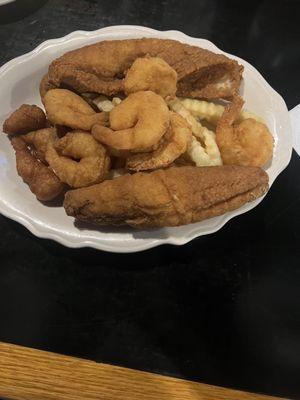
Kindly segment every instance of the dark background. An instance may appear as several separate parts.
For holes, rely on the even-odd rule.
[[[300,399],[300,177],[300,157],[294,152],[290,165],[279,177],[262,203],[255,209],[230,221],[220,232],[198,239],[182,247],[165,246],[137,254],[119,255],[88,249],[67,249],[54,242],[36,238],[20,225],[0,215],[0,340],[100,361],[220,385]],[[0,66],[12,58],[31,50],[44,40],[61,36],[78,29],[91,30],[114,24],[137,24],[159,29],[178,29],[190,35],[209,39],[225,51],[238,55],[253,64],[285,99],[290,109],[299,102],[300,86],[300,1],[294,1],[186,1],[171,0],[153,1],[122,0],[100,1],[93,0],[47,1],[22,0],[0,8]]]

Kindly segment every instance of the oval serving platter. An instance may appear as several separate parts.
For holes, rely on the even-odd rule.
[[[70,50],[99,41],[145,37],[168,38],[205,48],[214,52],[222,53],[236,60],[244,66],[243,96],[245,101],[245,107],[262,117],[266,122],[274,137],[275,143],[273,160],[266,170],[270,179],[270,185],[289,163],[292,150],[292,137],[288,110],[282,97],[273,89],[253,66],[238,57],[225,53],[208,40],[190,37],[179,31],[159,31],[139,26],[112,26],[89,32],[77,31],[61,38],[45,41],[32,51],[8,62],[0,68],[0,105],[0,121],[1,127],[6,117],[14,110],[24,103],[41,105],[39,94],[39,82],[53,59]],[[38,237],[52,239],[66,246],[76,248],[86,246],[113,252],[136,252],[164,244],[182,245],[199,236],[206,235],[217,231],[230,219],[252,209],[262,201],[263,197],[258,199],[224,215],[189,225],[171,228],[154,229],[147,231],[136,231],[130,228],[92,228],[74,224],[74,219],[66,215],[63,208],[54,205],[48,206],[38,201],[16,173],[14,152],[6,135],[0,135],[0,213],[20,223]]]

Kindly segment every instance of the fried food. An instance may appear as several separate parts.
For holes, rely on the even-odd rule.
[[[175,70],[178,76],[177,95],[185,97],[200,97],[209,99],[224,98],[230,98],[238,92],[242,76],[243,67],[235,61],[221,54],[216,54],[205,49],[168,39],[145,38],[141,39],[103,41],[71,51],[53,61],[49,68],[47,80],[57,87],[65,85],[80,93],[85,92],[93,92],[110,96],[125,92],[123,79],[126,72],[137,58],[148,56],[161,58]]]
[[[30,151],[24,141],[21,137],[14,137],[11,142],[15,151],[17,171],[25,183],[27,183],[30,189],[39,200],[46,201],[52,200],[60,194],[64,187],[63,183],[58,178],[51,169],[38,160]]]
[[[64,203],[66,213],[80,220],[100,225],[128,225],[138,228],[144,228],[170,226],[176,226],[196,222],[223,214],[263,195],[268,190],[268,175],[262,169],[253,167],[227,166],[219,166],[215,167],[174,167],[163,170],[157,170],[150,173],[138,173],[131,175],[127,175],[86,188],[66,192]]]
[[[93,138],[91,134],[83,131],[74,131],[68,133],[63,137],[53,142],[48,142],[46,153],[46,159],[49,164],[61,181],[66,183],[72,187],[79,187],[88,186],[100,182],[104,179],[109,168],[110,160],[104,147]]]
[[[56,129],[52,127],[53,128],[46,128],[27,133],[26,135],[22,135],[22,138],[26,144],[27,144],[34,147],[35,153],[38,159],[44,162],[46,161],[45,156],[46,151],[47,147],[49,141],[54,141],[57,137]]]
[[[42,79],[39,86],[39,90],[42,101],[43,103],[43,99],[45,95],[49,90],[54,89],[57,87],[51,83],[50,82],[48,78],[48,74],[45,74]]]
[[[40,85],[40,93],[46,112],[35,106],[24,105],[5,121],[3,128],[6,133],[18,135],[11,140],[16,153],[17,171],[39,200],[51,200],[68,185],[71,189],[66,194],[64,202],[66,213],[80,220],[100,225],[127,225],[137,228],[146,228],[185,225],[223,214],[263,195],[268,190],[268,175],[260,167],[271,159],[273,150],[273,139],[267,127],[259,117],[247,111],[242,111],[243,101],[239,94],[243,67],[226,56],[173,40],[146,38],[140,39],[105,41],[68,52],[52,62]],[[206,100],[218,100],[219,105]]]
[[[92,133],[95,138],[102,143],[116,150],[129,150],[133,152],[148,151],[152,146],[157,144],[164,134],[169,126],[170,120],[169,110],[162,97],[150,91],[143,91],[131,94],[111,111],[109,116],[110,124],[110,128],[99,125],[94,125],[92,129]]]
[[[193,135],[192,140],[191,140],[187,149],[187,158],[195,163],[196,166],[206,166],[221,165],[222,163],[220,152],[217,145],[215,137],[215,133],[202,126],[200,122],[196,120],[194,116],[186,109],[178,99],[176,99],[169,102],[170,108],[186,119],[191,127]]]
[[[96,113],[90,105],[81,97],[67,89],[52,89],[46,93],[43,99],[48,119],[54,124],[63,125],[75,129],[90,131],[93,125],[97,123],[102,125],[107,119],[107,113]]]
[[[224,113],[218,123],[216,131],[216,140],[222,156],[223,163],[229,165],[255,166],[260,167],[266,164],[272,158],[274,141],[272,136],[266,125],[251,118],[246,119],[238,124],[234,124],[235,117],[239,108],[243,105],[241,100],[234,107],[236,108],[232,111],[229,105],[225,110]]]
[[[124,81],[124,90],[126,95],[140,91],[145,91],[149,90],[154,92],[163,97],[171,96],[175,96],[177,89],[177,74],[175,70],[161,58],[155,57],[147,57],[145,58],[137,58],[132,65],[126,74]]]
[[[46,118],[45,114],[42,109],[35,105],[23,104],[8,117],[5,121],[3,125],[3,132],[8,134],[15,135],[24,134],[31,131],[41,129],[46,127]]]
[[[210,123],[216,125],[221,117],[224,111],[224,106],[210,102],[202,100],[193,99],[185,98],[180,99],[183,106],[194,116],[200,119],[204,119]],[[246,119],[251,118],[263,123],[263,119],[251,112],[243,109],[237,117],[235,121],[237,123],[241,122]]]
[[[127,158],[126,167],[127,169],[135,171],[150,170],[167,167],[176,159],[181,155],[185,153],[187,149],[192,136],[191,129],[187,122],[179,115],[171,111],[170,126],[157,149],[151,152],[135,154]]]

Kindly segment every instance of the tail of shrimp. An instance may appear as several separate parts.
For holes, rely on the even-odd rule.
[[[217,124],[216,131],[216,141],[221,154],[222,160],[224,164],[232,164],[231,160],[236,160],[240,151],[239,146],[236,146],[235,140],[234,129],[233,124],[237,116],[239,115],[244,103],[243,99],[239,96],[235,96],[230,104],[225,107],[224,111]]]
[[[240,113],[242,108],[244,104],[244,100],[238,95],[233,98],[233,99],[231,103],[226,106],[222,115],[218,122],[217,127],[217,131],[218,133],[218,128],[232,125],[235,120]]]

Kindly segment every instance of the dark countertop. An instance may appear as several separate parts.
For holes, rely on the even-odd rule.
[[[217,233],[197,239],[182,247],[165,246],[137,254],[121,255],[105,253],[91,249],[68,249],[54,242],[37,238],[15,222],[0,216],[0,340],[37,348],[214,384],[277,395],[300,398],[300,190],[300,157],[294,152],[290,165],[279,177],[262,203],[255,209],[232,220]],[[189,1],[188,6],[174,0],[148,1],[127,0],[103,2],[94,0],[44,1],[21,0],[22,6],[17,9],[14,3],[0,8],[0,65],[12,58],[30,50],[46,39],[61,36],[78,29],[91,30],[114,24],[138,24],[160,29],[178,29],[190,35],[209,39],[225,51],[238,55],[253,64],[285,99],[289,109],[299,103],[300,83],[299,75],[300,67],[300,1],[243,1]]]

